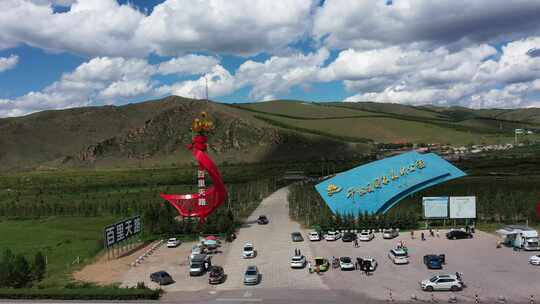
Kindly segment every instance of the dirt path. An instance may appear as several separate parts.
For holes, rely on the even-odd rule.
[[[78,281],[88,282],[92,282],[105,285],[107,284],[118,283],[122,282],[122,277],[130,268],[132,263],[142,254],[152,246],[152,244],[148,244],[140,249],[128,255],[118,259],[111,259],[109,260],[106,254],[97,258],[97,261],[84,267],[80,270],[73,273],[73,278]]]

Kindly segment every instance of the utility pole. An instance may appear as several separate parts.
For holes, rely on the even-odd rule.
[[[206,75],[204,76],[205,80],[205,92],[206,100],[207,104],[209,102],[208,87],[208,83]]]

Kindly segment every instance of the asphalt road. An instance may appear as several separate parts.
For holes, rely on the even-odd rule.
[[[281,288],[277,289],[265,288],[259,289],[219,291],[202,291],[198,292],[190,291],[178,293],[174,293],[174,297],[168,296],[159,302],[171,303],[194,304],[199,304],[212,303],[216,304],[237,303],[256,303],[289,304],[327,304],[331,303],[350,304],[378,304],[387,303],[384,301],[378,301],[361,296],[357,294],[341,290],[329,291],[331,290],[303,289],[293,289]],[[108,304],[117,302],[107,301],[0,301],[0,303],[17,303],[21,304],[40,303],[46,303],[48,304],[57,303],[96,304],[101,303]],[[122,303],[157,303],[154,301],[123,301]]]

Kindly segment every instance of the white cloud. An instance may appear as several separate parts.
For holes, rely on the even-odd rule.
[[[342,0],[324,1],[324,6],[317,9],[314,17],[313,34],[316,39],[323,40],[325,45],[334,48],[376,49],[394,45],[407,45],[413,43],[428,45],[447,45],[464,46],[486,42],[491,43],[509,41],[540,33],[540,20],[538,16],[540,2],[536,0],[441,0],[437,1],[427,0],[395,0],[392,5],[386,5],[386,1],[358,0],[354,1]]]
[[[19,60],[19,57],[16,55],[11,55],[8,57],[0,57],[0,73],[10,69],[13,69],[17,64]]]
[[[114,0],[79,1],[73,4],[68,12],[54,14],[52,6],[39,4],[24,0],[2,0],[0,4],[0,47],[12,47],[23,43],[32,46],[53,51],[66,51],[79,54],[89,55],[124,56],[143,55],[148,52],[148,47],[143,42],[139,42],[134,39],[134,32],[145,15],[128,5],[120,5]],[[21,22],[21,20],[30,20],[33,22]]]
[[[311,21],[310,16],[315,1],[310,0],[279,0],[275,1],[261,0],[239,0],[235,1],[223,0],[194,1],[190,0],[168,0],[154,7],[152,14],[143,20],[137,31],[137,36],[140,41],[147,41],[153,50],[162,55],[175,55],[180,52],[199,51],[206,51],[247,55],[282,48],[301,37],[307,31]]]
[[[219,64],[219,60],[215,57],[190,54],[189,55],[174,58],[160,64],[159,67],[159,73],[164,75],[173,74],[189,74],[193,75],[198,74],[203,74],[207,73],[211,71],[213,67]]]
[[[311,82],[318,81],[318,72],[329,56],[329,51],[324,48],[315,53],[305,54],[294,54],[286,56],[274,56],[263,62],[257,62],[249,60],[243,63],[239,68],[235,76],[240,87],[249,85],[253,87],[250,95],[256,100],[264,100],[270,97],[274,99],[274,94],[287,92],[290,88],[294,86]]]
[[[150,92],[152,88],[151,81],[151,76],[156,73],[157,68],[149,64],[144,59],[133,59],[98,57],[82,64],[73,71],[62,75],[61,79],[55,82],[38,92],[31,92],[11,100],[3,100],[0,104],[0,116],[17,116],[47,109],[60,109],[90,105],[102,102],[107,104],[120,103],[126,98],[137,96]]]
[[[120,5],[116,0],[81,0],[77,1],[63,0],[52,1],[38,0],[2,0],[0,4],[0,48],[7,48],[24,44],[52,51],[63,51],[92,56],[145,56],[152,52],[162,55],[177,55],[194,51],[198,52],[202,51],[245,55],[285,48],[288,44],[303,37],[308,30],[311,20],[310,15],[314,5],[313,0],[281,0],[277,1],[257,0],[240,0],[236,1],[220,0],[195,1],[187,0],[167,0],[155,6],[149,16],[129,4]],[[67,12],[54,12],[51,4],[70,6]],[[21,20],[32,20],[32,22],[21,22]]]
[[[233,77],[226,69],[219,65],[215,65],[210,72],[195,80],[184,81],[170,85],[165,85],[161,86],[156,89],[157,94],[162,95],[168,95],[172,94],[190,98],[202,99],[206,98],[206,85],[208,85],[208,92],[209,98],[225,95],[231,93],[238,88]]]
[[[534,101],[530,93],[535,90],[540,74],[540,58],[527,55],[529,50],[540,46],[540,37],[532,37],[514,41],[503,47],[501,52],[488,45],[483,44],[451,52],[444,46],[431,51],[420,50],[416,48],[392,47],[377,50],[357,51],[351,49],[342,51],[334,62],[320,72],[324,80],[343,80],[347,89],[355,93],[344,101],[368,101],[413,104],[460,105],[478,108],[491,107],[510,108],[527,106]]]

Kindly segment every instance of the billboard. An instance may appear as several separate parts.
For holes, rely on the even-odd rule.
[[[450,197],[449,202],[449,215],[451,219],[467,219],[476,218],[476,196],[463,196],[461,197]]]
[[[428,219],[433,218],[448,218],[448,205],[449,197],[423,197],[422,201],[424,214],[424,218]]]
[[[142,227],[141,220],[140,216],[136,216],[131,218],[123,220],[115,224],[104,227],[104,237],[105,247],[108,248],[118,243],[127,239],[132,236],[140,234],[142,231]]]
[[[357,215],[366,212],[371,214],[376,213],[384,213],[404,198],[418,191],[437,184],[466,175],[465,173],[434,153],[422,154],[412,151],[366,164],[340,173],[317,184],[316,189],[333,213]]]

